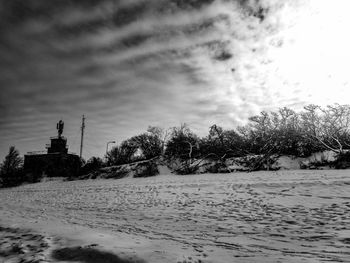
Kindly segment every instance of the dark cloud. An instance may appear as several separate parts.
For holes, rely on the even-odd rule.
[[[248,15],[253,16],[259,19],[261,23],[264,19],[265,19],[268,14],[270,10],[270,6],[272,5],[271,1],[257,0],[238,0],[237,2],[239,3],[242,8]]]
[[[190,10],[194,9],[197,10],[205,6],[209,5],[215,1],[213,0],[170,0],[168,1],[164,1],[164,4],[165,2],[167,6],[175,6],[179,9],[184,10]]]
[[[215,57],[216,60],[223,61],[231,59],[233,55],[230,53],[224,50],[222,51],[220,51]]]
[[[112,19],[113,23],[117,26],[124,26],[136,20],[141,19],[150,8],[152,5],[152,3],[148,3],[147,1],[140,1],[129,6],[125,7],[118,8],[114,14],[113,15]]]

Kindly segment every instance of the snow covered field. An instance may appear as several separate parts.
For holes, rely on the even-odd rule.
[[[102,233],[99,239],[101,247],[117,253],[133,253],[149,262],[346,262],[350,262],[350,170],[336,171],[332,170],[304,171],[290,171],[194,175],[186,176],[164,175],[149,178],[110,180],[95,180],[64,182],[57,181],[34,184],[11,189],[0,190],[0,224],[11,224],[17,227],[23,226],[40,230],[45,225],[45,230],[59,235],[59,225],[66,229],[64,236],[74,238],[68,234],[84,230]],[[86,236],[82,239],[87,245],[90,240]],[[108,242],[103,243],[103,235]]]

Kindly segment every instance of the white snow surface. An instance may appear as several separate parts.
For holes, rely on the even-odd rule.
[[[61,182],[51,181],[0,190],[0,223],[11,223],[35,228],[35,224],[45,223],[52,229],[61,224],[73,232],[77,228],[106,233],[116,238],[106,241],[105,247],[117,253],[131,249],[136,254],[148,262],[316,262],[350,262],[350,170],[296,170],[290,171],[189,175],[185,176],[167,175],[139,179],[127,178],[117,180],[109,179]]]

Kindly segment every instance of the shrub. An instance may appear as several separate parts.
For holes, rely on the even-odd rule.
[[[338,155],[337,159],[333,163],[334,168],[339,169],[346,169],[350,168],[350,151],[346,151],[348,152],[344,152]]]
[[[83,175],[88,174],[92,172],[96,171],[101,168],[102,168],[104,164],[102,159],[98,157],[91,157],[82,167],[80,171],[80,174]]]
[[[198,137],[188,128],[186,124],[184,124],[179,127],[173,128],[170,138],[166,146],[165,155],[168,159],[173,158],[177,158],[183,160],[188,160],[191,162],[192,158],[196,158],[196,157],[200,156],[199,145],[200,141]]]

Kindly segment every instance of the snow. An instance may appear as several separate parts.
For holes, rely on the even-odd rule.
[[[119,254],[135,255],[149,262],[318,262],[346,262],[350,257],[350,170],[285,170],[284,171],[222,174],[203,174],[182,176],[172,175],[163,175],[145,178],[125,178],[117,180],[108,179],[62,182],[58,180],[0,190],[0,224],[15,227],[29,228],[69,240],[75,239],[74,244],[88,245],[96,241],[100,248]]]

